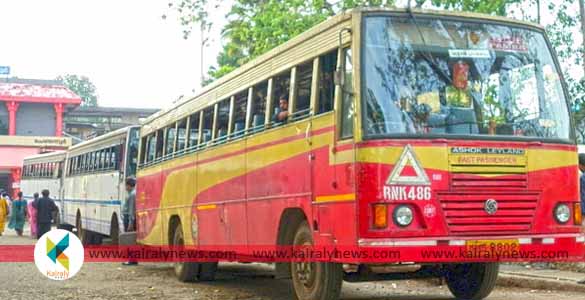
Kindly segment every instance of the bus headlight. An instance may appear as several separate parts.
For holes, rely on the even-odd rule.
[[[394,221],[398,226],[403,227],[409,226],[412,222],[414,217],[412,209],[409,206],[405,205],[398,205],[394,210],[393,215]]]
[[[571,216],[571,212],[570,207],[566,204],[559,204],[555,207],[554,211],[554,215],[557,222],[561,224],[565,224],[570,220]]]

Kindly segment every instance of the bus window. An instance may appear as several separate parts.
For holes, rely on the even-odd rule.
[[[239,137],[244,133],[245,127],[246,113],[248,97],[248,90],[246,90],[241,92],[235,96],[234,109],[233,116],[232,133],[234,137]]]
[[[272,107],[274,111],[272,115],[273,117],[272,122],[275,122],[275,117],[278,112],[281,112],[281,109],[279,107],[279,103],[281,98],[286,99],[290,104],[290,98],[289,100],[290,92],[290,88],[291,72],[292,71],[288,70],[282,73],[274,78],[273,83],[274,87],[273,88]],[[283,124],[283,122],[279,122],[277,123]]]
[[[189,133],[189,147],[193,147],[198,145],[199,143],[199,134],[200,116],[200,112],[196,112],[190,116],[189,122],[190,126]]]
[[[205,109],[203,115],[203,119],[202,138],[201,143],[206,143],[210,141],[212,137],[213,118],[214,112],[214,107],[212,106]]]
[[[218,108],[217,123],[215,135],[216,140],[223,140],[227,137],[229,121],[230,105],[230,99],[226,99],[218,102]]]
[[[186,146],[186,137],[187,131],[186,133],[187,127],[187,119],[183,119],[178,122],[177,139],[177,147],[176,151],[179,152],[184,150]]]
[[[334,98],[335,90],[334,77],[334,73],[337,67],[338,51],[336,50],[321,56],[320,57],[319,90],[319,96],[317,114],[324,113],[333,110]]]
[[[58,168],[57,171],[57,178],[62,178],[63,174],[63,168],[64,162],[62,161],[58,163],[57,168]]]
[[[308,116],[310,112],[310,103],[312,87],[313,69],[313,61],[311,61],[297,67],[297,76],[296,89],[297,93],[295,105],[293,119],[299,119]]]
[[[156,158],[158,159],[162,157],[163,156],[164,142],[164,131],[161,129],[157,131],[156,138]]]
[[[341,111],[341,138],[349,138],[353,136],[353,123],[355,108],[354,110],[353,97],[353,77],[352,56],[351,49],[347,48],[349,49],[344,49],[345,70],[344,75],[345,76],[342,96]]]
[[[146,136],[141,138],[141,145],[140,150],[141,148],[140,155],[140,163],[143,164],[146,162],[147,143],[147,138]]]
[[[112,159],[114,163],[113,168],[115,170],[120,170],[121,155],[120,155],[122,151],[122,146],[120,145],[118,145],[113,147],[113,152],[112,150],[113,156],[112,154]]]
[[[175,124],[171,126],[167,127],[165,137],[166,135],[166,143],[165,156],[174,153],[175,143],[175,137],[176,129]]]
[[[249,127],[251,130],[251,132],[255,132],[264,130],[265,120],[265,114],[267,101],[268,91],[268,81],[263,82],[258,84],[253,88],[252,110],[250,116],[250,123]]]
[[[148,136],[147,158],[147,162],[149,163],[154,161],[156,152],[156,136],[154,133]]]

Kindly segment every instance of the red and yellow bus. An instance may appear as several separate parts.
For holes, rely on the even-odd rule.
[[[138,242],[147,245],[237,246],[244,252],[257,246],[313,245],[336,248],[351,247],[370,253],[369,259],[332,259],[328,262],[276,262],[276,273],[279,278],[291,278],[298,299],[337,299],[343,280],[356,281],[444,276],[453,295],[463,299],[484,299],[494,287],[500,261],[583,259],[585,238],[581,229],[581,209],[579,205],[577,155],[566,89],[559,66],[543,29],[537,25],[491,16],[443,12],[358,9],[335,16],[223,77],[196,96],[148,118],[141,129],[141,146],[137,176],[137,202]],[[183,281],[212,279],[217,263],[186,263],[175,264],[176,275]],[[286,110],[284,120],[274,116]]]

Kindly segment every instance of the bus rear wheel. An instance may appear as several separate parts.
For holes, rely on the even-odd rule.
[[[291,274],[293,287],[298,300],[334,300],[339,298],[341,290],[343,275],[342,265],[335,263],[309,262],[291,262]],[[313,239],[311,230],[307,222],[303,221],[299,226],[295,235],[293,245],[308,246],[313,245]]]
[[[181,282],[210,281],[214,280],[218,264],[215,262],[204,263],[185,262],[177,262],[173,264],[175,275]],[[180,247],[184,246],[184,238],[180,223],[176,227],[174,231],[173,238],[173,247]]]
[[[454,264],[446,266],[445,278],[449,289],[454,296],[458,299],[467,300],[478,300],[483,299],[488,296],[495,287],[499,269],[499,263],[467,263],[465,264]]]

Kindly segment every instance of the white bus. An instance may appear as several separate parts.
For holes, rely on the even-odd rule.
[[[76,228],[77,234],[84,244],[100,244],[103,237],[111,237],[112,243],[117,244],[119,236],[123,229],[121,206],[126,196],[125,185],[125,178],[135,176],[139,137],[139,126],[130,126],[104,135],[71,147],[67,152],[66,160],[64,168],[63,191],[62,222]]]
[[[20,183],[20,189],[23,194],[24,199],[31,201],[35,192],[41,194],[42,190],[46,189],[50,191],[51,196],[55,201],[61,213],[63,207],[62,188],[63,172],[63,168],[66,155],[66,151],[57,151],[26,157],[23,162],[22,177]],[[58,220],[56,220],[58,225]]]

